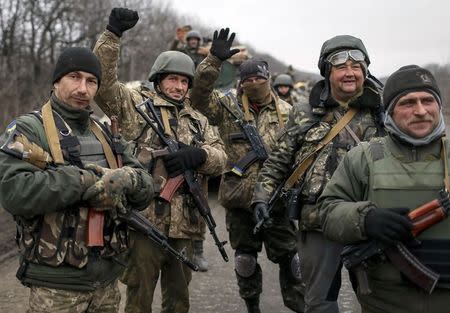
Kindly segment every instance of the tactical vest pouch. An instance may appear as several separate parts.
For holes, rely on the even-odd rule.
[[[51,266],[58,266],[63,263],[71,265],[80,269],[87,264],[88,258],[88,250],[84,243],[84,239],[86,232],[87,208],[80,208],[76,214],[71,214],[71,211],[62,211],[45,214],[42,221],[39,239],[37,242],[37,250],[35,253],[36,259],[31,261]]]
[[[252,169],[253,166],[259,166],[255,163],[251,168],[242,175],[244,176],[238,176],[230,172],[223,174],[219,190],[219,201],[221,205],[228,209],[245,209],[250,210],[252,196],[253,194],[253,189],[256,182],[257,175],[257,171],[253,170]]]

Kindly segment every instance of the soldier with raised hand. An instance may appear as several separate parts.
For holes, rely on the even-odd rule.
[[[298,276],[297,266],[295,228],[284,215],[279,212],[274,213],[271,226],[254,235],[253,229],[256,225],[250,203],[255,181],[264,159],[246,158],[256,153],[254,149],[263,150],[270,150],[278,139],[290,109],[290,105],[278,98],[272,91],[270,85],[270,74],[267,62],[257,59],[246,60],[240,66],[240,83],[237,95],[232,91],[225,94],[213,89],[215,81],[219,75],[221,64],[240,50],[231,48],[235,33],[229,34],[229,29],[215,31],[210,53],[197,69],[191,94],[192,103],[194,107],[208,116],[211,124],[217,125],[224,142],[228,158],[227,171],[223,174],[219,191],[219,200],[226,210],[226,223],[231,245],[235,252],[235,269],[240,295],[245,301],[248,312],[260,313],[259,300],[262,289],[262,270],[256,259],[264,244],[269,259],[279,265],[281,291],[285,305],[296,312],[301,312],[303,307],[301,290],[302,286]],[[253,147],[237,121],[255,129],[254,135],[260,137],[262,142],[261,147]]]
[[[340,285],[340,255],[342,248],[340,244],[326,240],[322,233],[321,217],[317,204],[317,200],[340,161],[350,148],[381,133],[382,129],[380,125],[381,94],[368,71],[370,60],[365,47],[360,39],[347,35],[340,35],[325,41],[321,49],[318,65],[324,80],[319,81],[313,88],[308,103],[294,106],[290,113],[289,119],[284,132],[262,169],[257,179],[255,191],[252,202],[256,212],[267,212],[268,202],[272,195],[281,184],[288,185],[295,190],[292,195],[298,197],[289,209],[289,215],[299,219],[300,233],[298,247],[301,263],[302,278],[306,286],[305,299],[305,312],[339,312],[337,301]],[[304,168],[303,173],[297,170],[293,176],[293,164],[296,169]]]
[[[387,79],[383,93],[383,98],[386,109],[385,125],[388,136],[381,138],[376,138],[353,149],[344,157],[319,199],[324,218],[323,230],[326,237],[344,244],[352,244],[368,240],[380,242],[387,247],[395,248],[401,241],[421,263],[440,276],[436,285],[429,295],[419,288],[401,272],[406,269],[396,266],[393,260],[376,258],[366,262],[370,265],[365,268],[371,293],[363,294],[358,291],[357,295],[364,313],[425,312],[441,313],[448,312],[449,305],[450,271],[449,245],[450,241],[450,220],[446,216],[427,218],[434,215],[424,215],[420,217],[425,223],[417,223],[411,211],[439,197],[443,200],[436,205],[441,210],[448,210],[449,203],[440,197],[443,187],[448,192],[450,186],[448,174],[449,154],[449,144],[445,137],[445,124],[442,112],[443,106],[441,92],[433,75],[426,69],[413,64],[399,68]],[[417,240],[412,240],[412,234],[418,232],[424,224],[428,229],[417,236]],[[415,276],[419,277],[420,271],[414,271]]]
[[[7,127],[6,133],[0,137],[0,205],[13,215],[17,225],[17,241],[21,256],[17,278],[30,289],[29,306],[28,312],[59,312],[63,313],[100,312],[118,312],[120,297],[117,281],[124,269],[123,264],[128,247],[128,233],[126,223],[119,219],[117,212],[124,208],[143,210],[149,203],[154,193],[152,179],[132,155],[132,147],[123,140],[114,145],[108,131],[91,117],[93,99],[102,81],[101,66],[95,55],[88,48],[66,48],[59,57],[53,73],[53,91],[49,99],[39,111],[20,116]],[[104,215],[97,228],[90,228],[92,216]],[[117,153],[123,150],[120,154],[124,167],[118,168]],[[92,242],[87,234],[94,234],[98,242]]]
[[[208,175],[220,175],[224,168],[226,160],[223,143],[209,123],[205,116],[192,108],[187,93],[193,82],[195,68],[192,59],[179,51],[167,51],[160,54],[155,61],[150,71],[149,80],[154,83],[155,91],[153,92],[143,87],[132,89],[119,82],[117,76],[121,37],[123,32],[133,27],[138,22],[138,12],[123,8],[114,8],[111,12],[107,30],[99,37],[93,52],[98,56],[105,73],[102,85],[95,99],[97,103],[108,116],[117,115],[125,138],[134,141],[136,148],[136,154],[141,163],[152,172],[154,177],[163,187],[168,178],[175,177],[189,170],[193,170],[198,180],[205,183]],[[189,312],[189,295],[188,286],[192,277],[191,270],[172,257],[144,236],[133,232],[130,237],[133,244],[127,269],[122,279],[127,286],[126,312],[151,312],[154,291],[160,275],[162,292],[162,312]],[[193,257],[192,241],[203,239],[205,231],[205,225],[189,192],[187,187],[182,185],[175,193],[170,203],[161,199],[145,211],[146,215],[169,239],[169,243],[178,250],[185,249],[188,259]],[[163,125],[164,134],[180,143],[180,150],[163,157],[165,171],[160,170],[160,158],[154,158],[154,151],[164,148],[155,133],[144,121],[138,113],[135,106],[140,104],[149,98]],[[144,110],[151,116],[146,107]]]

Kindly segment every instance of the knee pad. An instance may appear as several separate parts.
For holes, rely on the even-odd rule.
[[[255,273],[257,262],[255,255],[243,253],[235,255],[235,269],[238,275],[242,277],[247,278],[251,276]]]

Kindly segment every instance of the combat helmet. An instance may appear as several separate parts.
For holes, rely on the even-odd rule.
[[[187,55],[181,52],[177,51],[165,51],[160,54],[155,61],[150,71],[148,80],[151,82],[158,83],[157,80],[158,76],[162,74],[177,74],[187,76],[189,80],[189,87],[191,87],[194,76],[195,70],[195,65],[191,58]]]
[[[189,40],[191,38],[197,38],[200,42],[202,38],[199,32],[195,30],[193,30],[189,31],[186,35],[186,40]]]
[[[288,86],[292,88],[293,88],[294,83],[292,77],[287,74],[279,74],[275,79],[273,85],[273,87],[282,86]]]
[[[324,42],[321,49],[318,64],[320,70],[320,74],[325,77],[326,69],[326,64],[327,64],[326,60],[329,55],[334,52],[342,50],[356,49],[361,51],[365,56],[365,61],[368,67],[370,63],[369,56],[365,47],[361,39],[355,37],[350,35],[338,35]]]

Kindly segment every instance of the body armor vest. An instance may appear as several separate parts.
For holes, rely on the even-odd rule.
[[[406,207],[412,210],[434,199],[438,198],[439,192],[444,186],[444,167],[441,158],[430,155],[427,159],[411,162],[404,162],[393,156],[386,146],[386,139],[378,139],[364,146],[369,166],[370,175],[368,200],[373,202],[380,208]],[[432,226],[417,237],[418,241],[408,247],[423,263],[441,275],[439,285],[450,286],[450,220],[448,218]],[[448,155],[445,160],[448,162]]]
[[[16,217],[16,222],[18,227],[17,242],[24,261],[52,266],[58,266],[62,264],[70,265],[81,269],[87,264],[90,250],[86,245],[85,240],[87,230],[88,208],[79,204],[73,207],[31,218]],[[107,162],[101,141],[91,131],[86,135],[73,137],[74,145],[61,144],[65,161],[77,166],[92,163],[105,167],[110,167]],[[128,230],[126,224],[114,219],[109,215],[109,211],[105,211],[105,223],[103,231],[104,237],[104,246],[98,248],[101,257],[111,257],[122,253],[127,250]],[[65,123],[58,114],[52,113],[60,134],[66,134],[68,129],[60,130]],[[42,120],[46,118],[45,113],[33,114]],[[104,142],[111,143],[103,131]],[[62,144],[63,138],[59,138]]]

